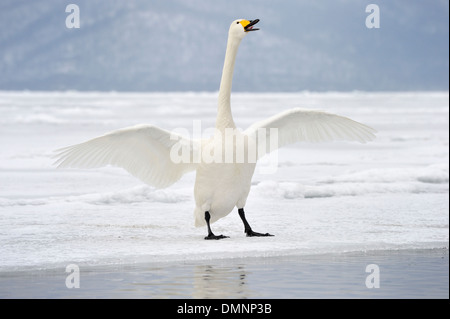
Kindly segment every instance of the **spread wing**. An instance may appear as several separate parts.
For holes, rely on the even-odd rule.
[[[149,125],[138,125],[131,127],[120,129],[80,144],[67,147],[57,150],[55,165],[59,168],[93,168],[111,165],[121,167],[147,184],[160,188],[169,186],[181,178],[183,174],[196,169],[196,165],[192,159],[197,155],[193,154],[200,150],[200,141],[191,140],[177,134]],[[180,162],[179,151],[185,146],[190,160]]]
[[[325,112],[320,111],[295,108],[286,111],[256,123],[249,127],[243,134],[253,137],[257,144],[261,143],[266,143],[265,151],[261,152],[258,144],[258,158],[271,151],[289,144],[302,141],[318,143],[316,142],[322,142],[342,140],[347,141],[356,141],[365,143],[374,139],[376,131],[370,127],[345,117]],[[270,134],[277,134],[277,140],[278,144],[274,147],[273,143],[270,143]]]

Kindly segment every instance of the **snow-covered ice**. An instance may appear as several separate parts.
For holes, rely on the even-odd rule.
[[[192,130],[193,120],[201,120],[203,128],[213,127],[216,114],[216,93],[156,93],[0,92],[0,270],[53,267],[73,263],[89,265],[258,256],[270,256],[387,249],[434,248],[449,247],[449,92],[369,93],[237,93],[232,96],[233,113],[237,126],[245,128],[256,121],[293,107],[320,109],[349,117],[373,127],[378,131],[376,141],[366,144],[352,143],[298,144],[279,150],[279,165],[276,174],[256,172],[246,208],[247,218],[255,231],[274,233],[274,238],[246,238],[237,211],[212,225],[214,232],[231,237],[220,241],[205,241],[206,229],[194,227],[193,173],[187,175],[169,188],[158,190],[144,184],[121,169],[110,167],[92,170],[59,170],[52,166],[54,149],[78,143],[116,129],[141,123],[153,124],[166,129],[185,128]]]

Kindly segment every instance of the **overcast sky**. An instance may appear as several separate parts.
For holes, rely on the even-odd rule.
[[[213,1],[203,0],[72,0],[68,2],[57,0],[23,1],[14,0],[2,0],[0,7],[0,90],[85,90],[148,91],[218,91],[229,25],[235,18],[260,19],[260,31],[249,33],[240,46],[233,85],[233,91],[348,91],[449,90],[449,2],[445,0],[386,0],[382,1],[342,0],[282,0]],[[67,28],[65,8],[70,3],[76,4],[80,10],[80,28]],[[368,4],[378,4],[380,27],[368,29],[366,23]]]

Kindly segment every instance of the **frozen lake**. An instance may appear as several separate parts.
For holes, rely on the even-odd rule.
[[[48,269],[74,263],[80,265],[117,265],[151,262],[199,261],[230,258],[291,256],[381,250],[449,248],[449,92],[413,93],[323,93],[261,94],[237,93],[232,96],[232,106],[236,124],[244,129],[254,122],[293,107],[318,109],[346,116],[375,128],[378,132],[376,141],[367,144],[351,143],[296,144],[279,151],[279,165],[275,174],[264,174],[257,170],[246,208],[247,218],[255,231],[272,233],[276,237],[262,238],[246,238],[237,211],[213,224],[214,233],[229,235],[229,239],[211,242],[203,240],[207,229],[194,227],[193,174],[189,174],[167,189],[157,190],[144,184],[121,169],[111,167],[92,170],[57,170],[52,166],[54,149],[78,143],[116,129],[142,123],[153,124],[166,129],[185,128],[191,132],[194,120],[200,120],[205,129],[215,124],[217,93],[148,93],[0,92],[0,271]]]

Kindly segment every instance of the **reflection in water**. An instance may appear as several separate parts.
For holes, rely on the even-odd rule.
[[[130,270],[122,272],[124,276],[121,280],[122,284],[121,288],[116,292],[119,294],[125,293],[132,298],[134,297],[143,298],[186,298],[203,299],[248,298],[255,297],[255,293],[249,288],[248,281],[248,275],[251,273],[241,264],[228,263],[224,264],[210,264],[188,263],[174,266],[162,267],[151,267],[144,270],[138,268],[135,272]],[[107,275],[107,280],[103,281],[103,287],[107,282],[113,285],[117,284],[117,281],[112,282],[113,279]]]
[[[206,265],[196,265],[193,269],[194,273],[193,298],[217,298],[221,299],[228,298],[246,298],[251,297],[251,292],[248,288],[246,280],[247,273],[242,265],[234,267],[229,267]]]
[[[65,284],[67,274],[64,268],[39,271],[24,271],[5,273],[0,273],[0,298],[218,298],[358,298],[448,298],[448,250],[437,250],[385,251],[369,253],[326,254],[322,255],[281,257],[251,258],[189,262],[178,262],[127,266],[95,267],[81,267],[80,289],[68,289]],[[368,275],[365,271],[367,264],[380,264],[382,276],[381,289],[368,289],[365,283]]]

